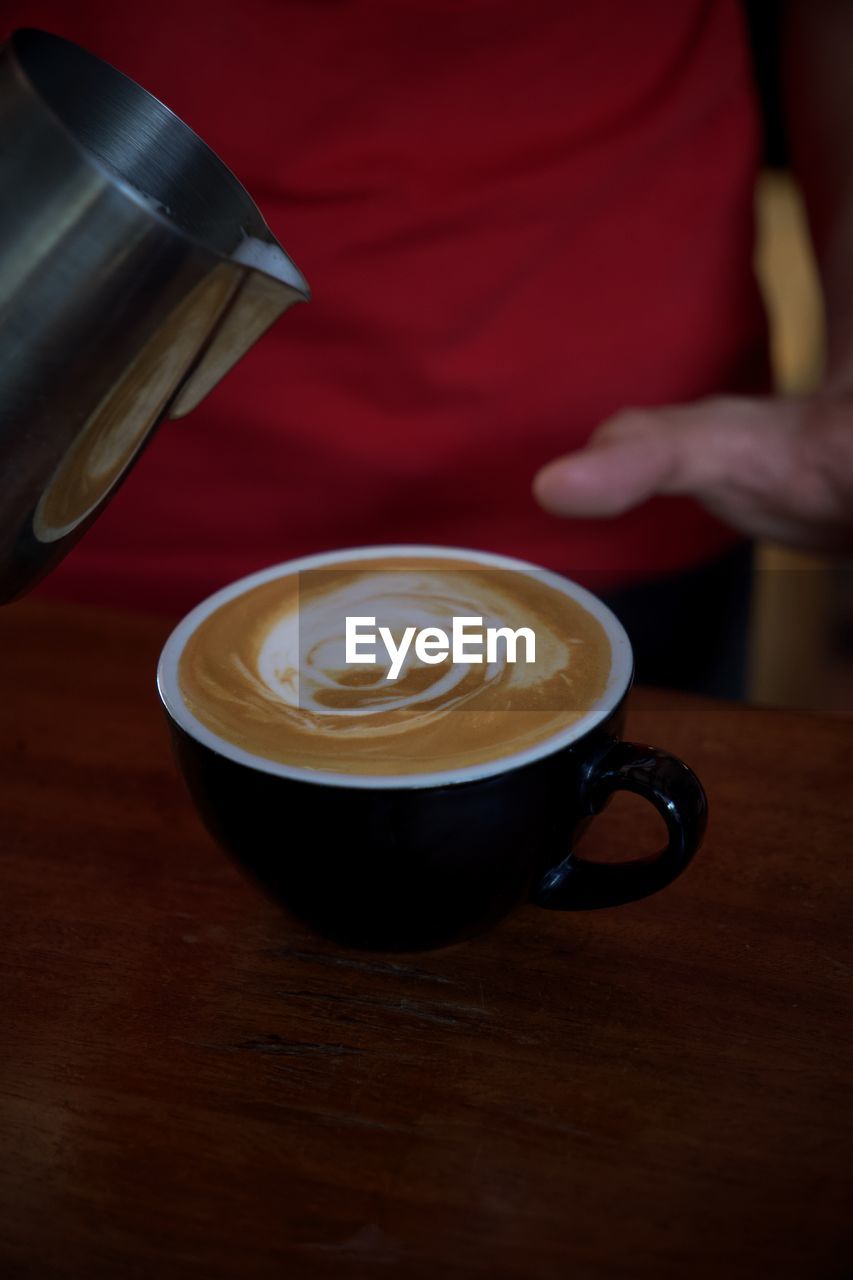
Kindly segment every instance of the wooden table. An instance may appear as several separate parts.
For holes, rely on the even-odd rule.
[[[483,939],[437,953],[392,957],[338,951],[290,922],[243,880],[201,829],[174,770],[153,682],[156,657],[170,621],[27,601],[0,611],[0,1008],[0,1273],[5,1277],[223,1277],[488,1277],[493,1280],[581,1277],[839,1277],[850,1274],[850,887],[853,880],[852,722],[772,712],[640,692],[630,730],[684,755],[705,780],[713,811],[706,846],[687,876],[657,898],[606,913],[565,915],[528,908]],[[629,799],[600,819],[598,841],[623,857],[653,834]]]

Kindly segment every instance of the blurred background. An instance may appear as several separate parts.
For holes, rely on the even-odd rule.
[[[757,704],[853,713],[853,561],[827,560],[759,544],[757,549],[751,632],[749,696]],[[754,55],[765,115],[765,167],[756,190],[757,212],[756,270],[769,317],[774,376],[780,392],[802,395],[816,387],[822,376],[824,353],[824,322],[818,273],[811,246],[805,209],[797,186],[787,169],[788,158],[779,79],[778,5],[748,3]]]

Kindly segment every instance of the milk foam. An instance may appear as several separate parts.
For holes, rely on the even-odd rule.
[[[186,706],[211,730],[244,749],[302,767],[361,773],[401,773],[460,766],[521,750],[578,719],[604,690],[610,666],[610,645],[602,625],[571,597],[538,583],[534,575],[435,559],[418,564],[416,558],[395,566],[353,562],[270,581],[230,600],[208,615],[187,641],[178,672]],[[376,629],[388,626],[397,643],[407,627],[451,629],[453,617],[479,617],[485,628],[533,629],[536,636],[536,662],[508,662],[506,646],[499,646],[494,661],[424,664],[411,646],[397,679],[386,680],[390,658],[378,645],[375,665],[345,663],[346,617],[374,617]]]
[[[407,678],[419,664],[410,646],[399,678],[390,684],[385,678],[389,664],[377,653],[377,665],[354,666],[345,662],[345,617],[370,616],[398,636],[409,626],[450,628],[453,616],[481,616],[485,627],[520,626],[518,605],[499,591],[464,593],[464,574],[407,574],[382,571],[339,586],[301,605],[297,601],[273,626],[260,645],[256,671],[270,693],[288,707],[318,718],[314,731],[324,732],[323,718],[352,717],[360,722],[349,731],[372,733],[371,718],[389,712],[410,712],[403,729],[410,730],[413,714],[441,716],[481,696],[484,689],[500,682],[527,686],[552,677],[557,669],[568,669],[571,659],[571,644],[552,641],[545,660],[531,671],[507,662],[505,647],[491,663],[448,663],[431,670],[432,679],[422,687],[411,688]],[[346,699],[353,696],[352,671],[363,671],[355,705],[347,705]]]

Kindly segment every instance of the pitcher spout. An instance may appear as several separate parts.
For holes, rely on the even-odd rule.
[[[230,272],[234,278],[234,291],[226,312],[219,323],[205,352],[169,407],[168,418],[180,418],[193,410],[278,318],[295,303],[310,300],[310,290],[306,280],[272,235],[268,231],[265,238],[246,234],[236,248],[217,270]]]

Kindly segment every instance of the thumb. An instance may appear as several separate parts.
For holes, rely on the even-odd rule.
[[[733,444],[740,432],[735,427],[740,416],[735,407],[749,402],[709,400],[690,405],[652,409],[627,409],[610,418],[597,429],[586,446],[547,465],[535,477],[533,487],[537,502],[557,516],[614,517],[660,493],[696,493],[716,483],[730,462]]]

